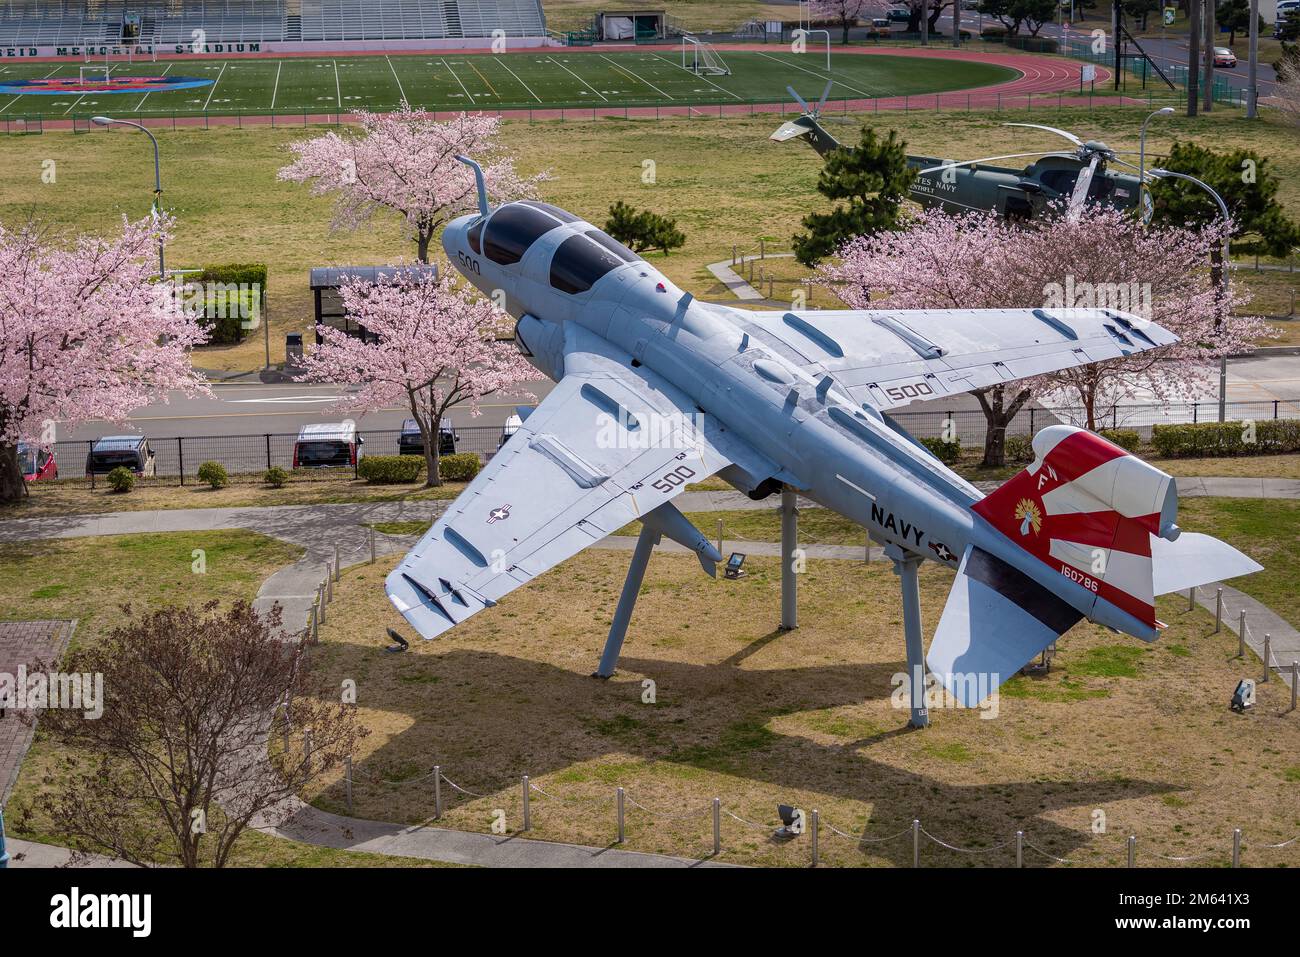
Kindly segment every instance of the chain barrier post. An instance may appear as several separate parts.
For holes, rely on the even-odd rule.
[[[319,620],[317,608],[314,604],[310,610],[310,632],[312,643],[319,641]]]
[[[713,856],[719,856],[721,848],[721,815],[720,798],[714,797],[712,804],[713,826]]]
[[[336,543],[334,547],[334,578],[335,582],[340,581],[340,549],[338,544]]]
[[[1193,611],[1195,608],[1196,587],[1194,586],[1189,589],[1188,600],[1189,598],[1188,612]]]
[[[919,819],[914,819],[912,823],[913,849],[913,868],[919,868],[920,838],[920,823]]]
[[[443,809],[442,802],[441,779],[441,770],[439,765],[434,766],[434,790],[435,812],[435,820],[441,819]]]
[[[617,834],[616,843],[621,844],[625,842],[625,792],[623,787],[619,786],[616,790],[617,820]]]
[[[1239,627],[1239,644],[1237,657],[1244,658],[1246,653],[1246,634],[1247,630],[1246,623],[1246,613],[1244,609],[1240,612]]]
[[[370,564],[374,564],[376,560],[376,547],[375,530],[372,526],[369,531]]]
[[[333,598],[333,584],[335,580],[335,571],[327,561],[326,566],[326,597],[327,601],[332,602]]]
[[[1016,833],[1016,868],[1020,869],[1024,867],[1023,858],[1023,854],[1024,832],[1019,829]]]
[[[811,867],[817,867],[819,862],[819,810],[813,809],[811,813]]]
[[[1264,637],[1263,660],[1263,674],[1259,683],[1268,683],[1270,679],[1271,643],[1271,635],[1266,633]]]
[[[1128,868],[1133,868],[1135,864],[1136,835],[1129,835],[1127,843],[1127,864]]]
[[[1232,867],[1235,869],[1240,867],[1241,834],[1242,834],[1240,827],[1233,830]]]
[[[1290,711],[1295,711],[1297,708],[1297,694],[1300,687],[1300,661],[1293,660],[1291,667],[1291,702]]]
[[[521,780],[522,785],[523,807],[523,825],[522,830],[527,833],[531,828],[530,799],[530,789],[529,776],[525,774]]]
[[[1223,590],[1221,587],[1216,590],[1216,615],[1215,634],[1221,633],[1222,627],[1223,603]]]

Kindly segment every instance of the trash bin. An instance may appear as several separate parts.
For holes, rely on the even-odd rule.
[[[301,367],[303,355],[303,339],[301,333],[294,332],[286,334],[285,355],[285,365],[289,367]]]

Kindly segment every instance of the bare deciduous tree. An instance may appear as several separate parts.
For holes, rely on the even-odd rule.
[[[30,806],[21,809],[20,821],[32,821],[74,839],[83,850],[102,852],[140,865],[225,866],[237,838],[250,826],[274,826],[294,811],[302,788],[338,767],[367,732],[356,723],[355,704],[344,703],[338,693],[324,694],[309,682],[306,643],[282,633],[278,606],[264,616],[242,601],[222,613],[212,601],[200,607],[169,607],[131,618],[98,642],[70,656],[63,669],[103,676],[103,714],[88,720],[81,711],[52,709],[41,714],[41,729],[69,749]],[[288,751],[267,748],[271,730],[289,703],[293,743]],[[301,743],[308,728],[312,747],[308,758]]]

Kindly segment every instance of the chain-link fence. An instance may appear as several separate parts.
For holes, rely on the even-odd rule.
[[[195,481],[198,468],[204,462],[213,461],[222,465],[233,480],[242,477],[260,478],[266,470],[276,466],[293,471],[296,479],[320,479],[356,476],[356,463],[318,468],[296,467],[294,453],[299,437],[297,433],[264,433],[260,434],[145,438],[147,451],[153,458],[142,479],[163,484],[184,484]],[[104,481],[105,466],[87,469],[96,440],[57,441],[52,447],[60,479],[87,479],[94,485]],[[474,426],[454,429],[454,453],[475,453],[483,460],[490,458],[503,442],[503,427]],[[360,456],[401,454],[400,430],[358,430]],[[444,443],[444,454],[452,450]]]

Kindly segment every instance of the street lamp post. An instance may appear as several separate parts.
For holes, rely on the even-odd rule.
[[[1140,136],[1139,161],[1139,181],[1140,185],[1145,185],[1145,140],[1148,122],[1155,117],[1173,114],[1176,111],[1171,107],[1164,107],[1149,114],[1141,125]]]
[[[161,200],[162,190],[160,174],[160,162],[158,142],[153,134],[143,125],[136,122],[112,118],[105,116],[93,116],[92,122],[100,126],[107,127],[113,125],[129,126],[142,131],[149,137],[153,146],[155,168],[154,211],[155,216],[162,215]],[[159,260],[159,277],[161,281],[165,276],[165,261],[164,242],[160,233],[158,244]]]
[[[1175,178],[1190,182],[1204,189],[1216,202],[1226,225],[1230,219],[1230,213],[1224,200],[1215,190],[1202,180],[1187,174],[1163,169],[1152,169],[1150,174],[1157,178]],[[1226,385],[1227,357],[1223,356],[1220,361],[1219,385],[1218,422],[1226,422]],[[1222,290],[1226,293],[1229,283],[1230,258],[1229,235],[1226,229],[1223,241],[1223,269],[1221,281]]]

